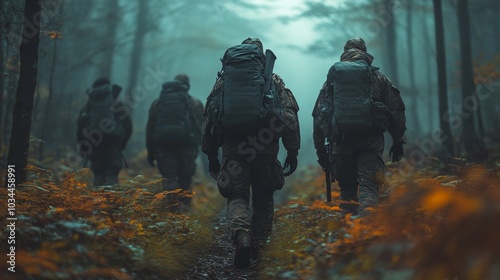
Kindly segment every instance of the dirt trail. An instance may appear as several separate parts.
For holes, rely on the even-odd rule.
[[[225,210],[216,217],[213,223],[214,238],[216,239],[209,252],[204,256],[200,258],[194,268],[189,271],[183,279],[193,280],[204,279],[246,279],[257,279],[259,272],[258,267],[253,267],[246,269],[238,269],[234,267],[233,263],[234,245],[233,245],[227,230],[227,221],[224,216]]]

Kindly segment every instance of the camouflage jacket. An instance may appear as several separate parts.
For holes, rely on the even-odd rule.
[[[279,124],[276,118],[272,118],[270,122],[263,127],[267,132],[272,131],[271,136],[272,139],[260,139],[263,135],[249,135],[245,137],[233,135],[224,135],[221,139],[213,133],[214,123],[215,121],[213,115],[214,109],[213,98],[215,93],[222,89],[223,82],[223,78],[219,78],[216,82],[210,94],[207,99],[202,127],[202,151],[210,157],[218,154],[218,148],[222,145],[222,152],[224,156],[229,155],[249,155],[253,157],[257,154],[264,154],[277,155],[279,148],[279,138],[282,138],[282,142],[286,150],[291,154],[297,154],[300,147],[300,136],[299,123],[297,113],[299,109],[298,105],[291,91],[286,87],[284,82],[278,75],[273,73],[273,82],[277,92],[283,111],[283,116],[284,124]]]
[[[158,108],[159,97],[152,102],[149,110],[147,123],[146,128],[146,145],[148,153],[152,153],[156,150],[155,137],[156,126],[157,122]],[[196,139],[200,139],[201,131],[201,126],[203,115],[203,105],[201,101],[197,99],[192,96],[190,96],[188,107],[190,111],[191,125],[194,129]]]
[[[394,141],[403,141],[404,133],[406,129],[405,106],[401,98],[399,91],[382,72],[375,70],[373,73],[374,81],[373,88],[374,94],[389,108],[389,120],[390,124],[389,131]],[[324,146],[325,134],[323,126],[325,122],[321,117],[321,111],[327,98],[326,91],[327,83],[325,82],[319,94],[312,114],[314,119],[313,128],[313,134],[314,144],[320,158],[326,154]],[[344,143],[335,143],[334,147],[362,146],[366,145],[383,147],[384,144],[382,134],[378,135],[372,135],[362,139],[350,139]],[[374,57],[369,54],[355,49],[350,49],[342,54],[341,61],[349,61],[364,60],[371,66]]]

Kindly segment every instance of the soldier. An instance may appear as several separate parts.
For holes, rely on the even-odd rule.
[[[231,87],[239,87],[233,83],[237,77],[231,75],[231,71],[239,71],[231,68],[226,59],[229,49],[227,50],[223,60],[224,67],[207,99],[202,128],[202,151],[208,156],[210,173],[216,178],[219,191],[227,200],[227,218],[232,239],[236,246],[234,258],[234,265],[240,268],[249,266],[251,257],[255,259],[259,250],[271,234],[274,208],[273,192],[284,187],[284,177],[293,173],[297,166],[297,157],[300,146],[300,138],[299,125],[297,114],[299,108],[293,95],[280,77],[269,70],[269,77],[272,72],[272,81],[271,85],[275,90],[282,112],[282,121],[275,116],[263,122],[257,129],[245,132],[246,126],[241,126],[239,131],[218,133],[219,128],[217,117],[219,106],[217,99],[221,98],[221,91],[224,90],[225,99],[232,95]],[[248,38],[242,42],[242,51],[247,45],[249,50],[258,53],[250,57],[264,57],[262,42],[256,38]],[[241,105],[236,113],[247,113],[254,104],[234,99],[224,101],[227,106],[232,104]],[[280,137],[288,154],[283,168],[277,158]],[[222,166],[218,161],[218,148],[222,146]],[[244,82],[238,85],[247,90],[253,86]],[[250,188],[252,189],[252,213],[249,209]],[[261,72],[252,77],[258,80],[262,77]],[[230,107],[224,107],[225,114],[229,114]],[[288,171],[284,175],[284,168],[290,167]],[[234,120],[228,117],[227,123]],[[258,97],[263,92],[257,92]],[[254,61],[257,65],[262,62]]]
[[[190,86],[188,75],[182,74],[178,74],[173,81],[164,83],[160,96],[152,104],[149,110],[146,132],[146,142],[148,154],[148,162],[151,166],[155,166],[154,161],[156,160],[158,165],[158,169],[163,179],[163,191],[169,191],[174,190],[179,188],[188,191],[190,190],[193,175],[195,174],[196,168],[195,160],[196,160],[200,143],[201,126],[203,111],[203,104],[188,93]],[[183,203],[189,206],[190,200],[184,200]]]
[[[124,159],[122,153],[126,146],[132,132],[132,123],[129,114],[118,114],[125,105],[117,99],[119,93],[121,89],[118,85],[111,85],[110,81],[105,77],[101,77],[94,82],[88,92],[89,98],[87,103],[84,108],[80,111],[77,122],[77,133],[78,149],[80,153],[85,155],[85,163],[88,158],[91,164],[90,167],[94,175],[94,185],[109,185],[118,183],[118,174],[124,164]]]
[[[329,168],[329,157],[326,151],[325,138],[333,142],[332,148],[334,163],[333,175],[338,180],[340,189],[341,208],[347,213],[358,214],[362,216],[368,215],[378,203],[378,189],[385,181],[385,175],[386,167],[382,157],[384,146],[384,140],[383,131],[388,130],[392,138],[393,142],[390,152],[393,162],[399,161],[403,156],[403,150],[405,126],[405,107],[398,90],[385,75],[372,65],[373,56],[367,53],[365,42],[360,38],[355,38],[347,41],[340,62],[331,67],[327,79],[320,92],[312,114],[314,119],[313,136],[319,163],[325,171]],[[362,128],[364,132],[350,134],[344,131],[353,129],[362,122],[358,113],[354,112],[359,106],[351,106],[342,104],[352,96],[352,92],[361,91],[368,84],[366,91],[368,100],[367,105],[374,99],[374,108],[367,108],[371,110],[381,108],[378,115],[381,121],[372,123],[376,128],[371,129],[367,127]],[[359,77],[370,77],[367,81],[353,79],[356,68],[348,68],[355,63],[359,69],[366,68],[368,72]],[[346,116],[351,120],[342,120],[342,116]],[[352,90],[344,95],[345,89]],[[345,81],[351,79],[350,84]],[[360,104],[359,100],[353,104]],[[358,197],[358,184],[359,186],[359,200]],[[342,128],[343,124],[349,126]],[[350,71],[347,75],[346,68]],[[348,64],[341,62],[353,62]]]

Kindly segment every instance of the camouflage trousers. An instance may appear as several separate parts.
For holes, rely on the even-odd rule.
[[[224,156],[222,162],[222,167],[217,179],[217,184],[221,195],[227,198],[227,212],[226,216],[229,223],[229,228],[234,242],[236,231],[242,230],[251,233],[253,246],[258,246],[264,243],[271,233],[274,210],[274,191],[281,189],[284,184],[284,180],[283,171],[280,163],[274,155],[257,155],[254,160],[248,162],[247,157],[243,157],[239,155]],[[249,207],[251,197],[251,200],[252,212]]]
[[[339,154],[335,156],[335,175],[339,183],[340,191],[340,197],[341,201],[340,206],[345,212],[356,214],[364,209],[368,207],[375,207],[378,203],[378,191],[380,186],[385,183],[385,174],[386,168],[382,157],[383,147],[372,149],[359,149],[345,153]],[[358,185],[359,187],[359,198],[358,195]]]
[[[198,153],[198,148],[191,146],[170,146],[166,147],[158,147],[156,155],[157,161],[158,169],[163,179],[163,190],[171,191],[180,188],[184,190],[190,190],[192,179],[196,171],[196,165],[195,161]]]
[[[92,153],[89,158],[90,162],[90,168],[94,175],[94,185],[97,186],[106,185],[110,185],[118,183],[118,175],[123,166],[122,157],[120,149],[115,145],[102,145],[100,146],[94,147]]]

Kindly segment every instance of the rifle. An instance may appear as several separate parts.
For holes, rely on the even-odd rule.
[[[266,94],[270,93],[269,92],[272,79],[272,74],[276,57],[274,53],[271,50],[267,49],[265,53],[265,59],[264,76],[266,77],[265,90]]]
[[[326,186],[327,198],[327,202],[331,202],[332,201],[331,192],[331,186],[333,181],[334,183],[334,179],[332,175],[333,173],[333,169],[334,165],[333,160],[333,150],[330,142],[328,138],[329,137],[326,137],[324,147],[325,145],[326,152],[328,156],[328,163],[327,167],[325,171]]]
[[[271,50],[267,49],[265,53],[265,58],[264,75],[266,79],[265,88],[265,104],[267,109],[281,121],[284,122],[283,118],[280,104],[275,88],[271,86],[273,69],[276,58],[275,54]]]

